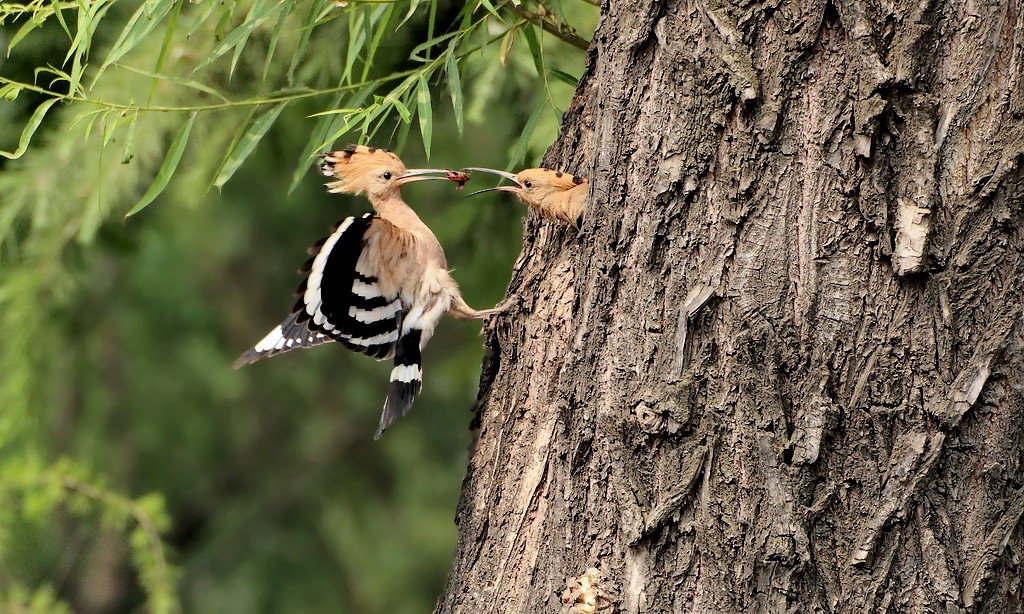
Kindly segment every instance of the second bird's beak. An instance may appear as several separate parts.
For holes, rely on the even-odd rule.
[[[406,173],[396,179],[396,183],[400,186],[413,182],[427,180],[447,180],[447,169],[408,169]],[[440,172],[443,176],[435,176],[433,175]]]
[[[461,170],[468,171],[478,171],[498,175],[514,182],[517,186],[500,186],[477,191],[467,195],[466,197],[486,192],[495,191],[518,192],[523,187],[515,175],[509,172],[486,168],[478,167],[468,167]]]
[[[486,192],[495,191],[503,191],[515,193],[519,192],[522,189],[517,186],[499,186],[497,187],[489,188],[481,190],[476,191],[472,193],[466,195],[467,197],[475,195]]]

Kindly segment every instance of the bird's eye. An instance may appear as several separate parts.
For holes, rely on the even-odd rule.
[[[528,189],[532,188],[533,187],[533,183],[530,181],[525,181],[524,183],[524,187]]]
[[[389,171],[385,171],[382,176],[385,180],[390,180],[392,177],[392,173]]]

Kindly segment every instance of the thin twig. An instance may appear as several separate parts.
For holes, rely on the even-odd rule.
[[[0,84],[10,84],[23,89],[58,98],[65,101],[85,103],[117,110],[129,110],[163,112],[188,112],[217,110],[229,108],[264,105],[313,97],[376,85],[408,76],[417,72],[416,68],[367,81],[324,89],[300,91],[292,93],[213,104],[180,106],[144,106],[99,100],[77,95],[69,95],[55,92],[33,84],[21,82],[5,77],[0,77]]]
[[[545,16],[528,10],[523,5],[517,7],[513,5],[512,10],[519,15],[545,31],[555,36],[564,42],[584,51],[588,50],[591,41],[581,37],[570,29],[559,25],[548,20]]]
[[[127,497],[101,489],[66,476],[62,476],[61,481],[64,488],[88,498],[107,505],[127,511],[146,534],[151,554],[154,560],[154,566],[159,578],[160,585],[166,589],[171,585],[166,561],[163,549],[163,543],[158,530],[151,517],[141,509],[135,501]]]

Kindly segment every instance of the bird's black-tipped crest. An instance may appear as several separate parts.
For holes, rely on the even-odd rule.
[[[319,168],[322,174],[330,176],[333,172],[333,163],[328,160],[329,154],[325,152],[320,154],[317,158]]]

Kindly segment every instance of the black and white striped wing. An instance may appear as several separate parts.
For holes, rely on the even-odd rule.
[[[372,268],[373,258],[361,258],[366,248],[366,237],[374,223],[381,221],[369,213],[357,218],[351,216],[339,223],[331,235],[309,249],[312,256],[300,270],[309,274],[296,291],[300,296],[290,316],[235,362],[236,367],[300,347],[309,347],[330,341],[339,341],[348,348],[380,360],[393,357],[402,321],[402,306],[398,296],[386,296],[381,292],[376,273]]]
[[[403,316],[402,303],[397,294],[385,295],[381,289],[375,265],[379,259],[366,253],[368,235],[375,231],[373,226],[386,223],[371,214],[353,220],[346,231],[346,219],[325,243],[309,264],[310,272],[303,295],[296,307],[297,312],[308,315],[312,327],[322,330],[350,349],[379,360],[390,358],[394,355]]]

